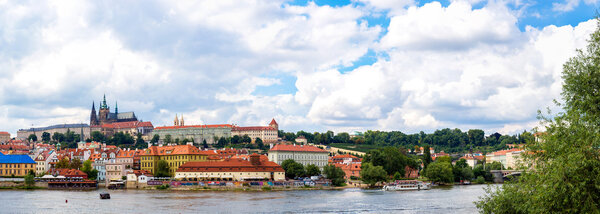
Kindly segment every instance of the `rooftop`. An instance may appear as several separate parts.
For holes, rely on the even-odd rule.
[[[167,126],[155,127],[155,130],[172,129],[176,129],[195,128],[230,128],[234,127],[230,124],[216,124],[212,125],[197,125],[179,126]]]
[[[63,128],[68,128],[72,129],[79,128],[86,128],[90,126],[86,124],[58,124],[60,125],[55,125],[44,127],[33,128],[27,129],[19,129],[19,131],[43,131],[52,129]],[[72,131],[74,131],[73,129]]]
[[[188,162],[184,164],[179,167],[178,172],[216,172],[214,171],[223,172],[260,172],[269,171],[280,172],[284,172],[283,168],[274,162],[261,160],[259,165],[254,165],[249,161],[237,158],[233,159],[227,159],[222,161],[212,162]]]
[[[277,144],[272,148],[268,151],[283,151],[302,152],[321,152],[326,153],[328,152],[324,150],[314,146],[306,145],[291,145]]]
[[[177,145],[173,146],[152,146],[149,148],[145,150],[145,154],[142,155],[173,155],[192,154],[202,155],[206,155],[208,154],[204,151],[199,150],[198,148],[191,145]]]
[[[36,162],[27,155],[0,155],[0,163],[17,164],[35,164]]]

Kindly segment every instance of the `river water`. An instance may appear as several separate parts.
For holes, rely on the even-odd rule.
[[[249,213],[274,213],[285,212],[308,213],[322,212],[339,213],[343,212],[352,213],[477,213],[474,203],[483,194],[485,185],[471,185],[440,188],[424,191],[409,191],[387,192],[379,190],[346,189],[342,190],[308,190],[253,192],[227,191],[172,191],[150,190],[109,190],[111,200],[99,200],[99,193],[108,190],[87,191],[33,190],[0,190],[0,213]]]

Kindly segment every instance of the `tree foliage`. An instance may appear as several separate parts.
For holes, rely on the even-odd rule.
[[[51,140],[51,136],[50,133],[46,132],[43,132],[42,135],[42,141],[46,142],[46,143],[50,141]]]
[[[330,179],[333,185],[336,186],[340,186],[344,185],[345,181],[344,176],[345,178],[345,173],[341,168],[337,167],[334,165],[328,165],[323,168],[323,174],[328,178],[326,179]]]
[[[363,163],[361,166],[360,176],[362,181],[370,186],[373,186],[379,182],[387,181],[388,179],[388,175],[386,171],[384,170],[382,166],[375,166],[368,162],[367,163]]]
[[[444,161],[439,162],[437,161],[428,165],[425,171],[424,175],[430,180],[435,183],[449,183],[453,182],[454,178],[453,172],[452,169],[452,164]]]
[[[306,169],[306,176],[316,176],[321,174],[321,172],[320,170],[316,165],[312,164],[308,164],[305,169]]]
[[[37,140],[37,136],[34,134],[30,134],[27,139],[28,139],[28,141],[32,142],[36,142]]]
[[[476,204],[482,213],[600,213],[600,124],[600,60],[600,20],[597,20],[597,29],[592,34],[586,50],[578,50],[577,55],[564,64],[562,75],[564,82],[562,94],[563,104],[556,102],[563,109],[553,118],[547,118],[540,113],[540,118],[545,126],[546,132],[539,136],[540,140],[529,143],[526,148],[529,152],[522,154],[525,158],[526,170],[517,181],[507,183],[496,189],[489,188],[486,195]]]
[[[391,176],[398,172],[403,175],[405,174],[405,167],[408,166],[415,168],[417,167],[417,163],[411,158],[401,152],[398,148],[392,147],[387,147],[380,149],[372,150],[367,153],[362,163],[368,162],[375,166],[382,166],[385,171]]]
[[[304,166],[301,164],[292,159],[288,159],[284,161],[283,161],[281,165],[282,167],[285,171],[286,177],[291,178],[301,177],[305,175],[305,173]]]

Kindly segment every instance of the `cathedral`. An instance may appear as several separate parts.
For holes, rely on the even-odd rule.
[[[133,112],[127,112],[119,113],[117,104],[115,102],[115,112],[111,113],[106,101],[105,94],[103,100],[100,104],[98,114],[96,114],[95,105],[93,101],[90,119],[90,126],[95,126],[112,123],[118,122],[137,121],[138,120]]]

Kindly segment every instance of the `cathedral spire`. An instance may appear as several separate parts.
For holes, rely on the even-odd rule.
[[[106,99],[105,94],[104,94],[102,103],[101,108],[105,109],[109,108],[108,107],[106,103]]]
[[[90,118],[90,126],[94,125],[98,125],[98,121],[97,116],[95,109],[95,101],[93,101],[91,113]]]
[[[118,114],[118,108],[117,101],[115,101],[115,114],[119,115]]]
[[[176,113],[174,121],[174,126],[179,126],[179,121]]]
[[[184,126],[184,120],[183,115],[182,113],[180,123],[179,124],[180,126]]]

